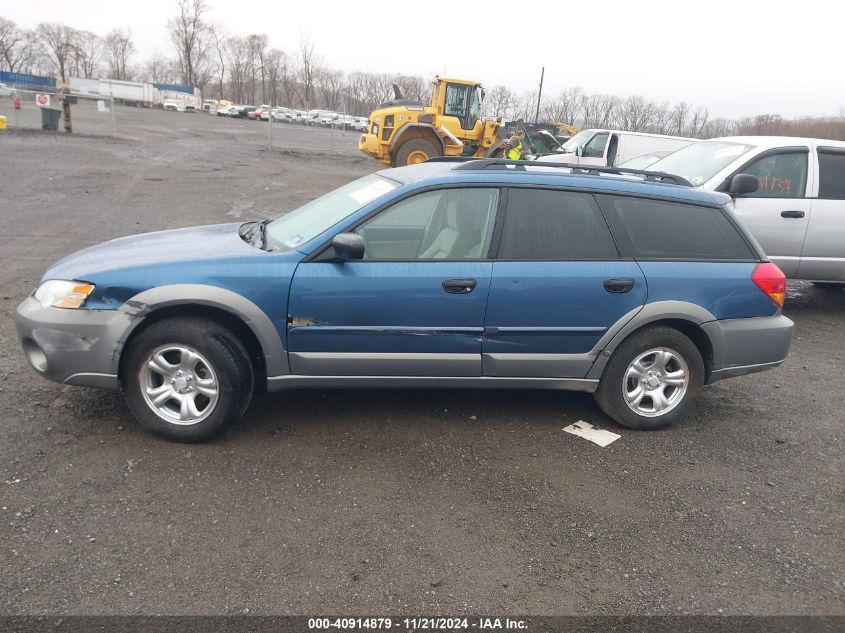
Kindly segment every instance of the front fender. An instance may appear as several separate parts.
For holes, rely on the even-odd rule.
[[[120,307],[120,311],[130,316],[129,325],[120,337],[119,343],[121,347],[128,340],[132,333],[143,321],[146,316],[159,309],[183,305],[201,305],[219,309],[231,314],[240,320],[253,332],[261,347],[265,360],[268,376],[285,375],[290,373],[285,348],[277,330],[266,313],[254,303],[241,295],[229,290],[214,286],[199,284],[173,284],[149,289],[134,296]]]

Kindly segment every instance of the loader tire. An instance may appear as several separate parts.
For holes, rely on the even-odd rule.
[[[421,163],[431,158],[438,157],[442,155],[439,149],[433,144],[427,140],[418,138],[409,140],[402,144],[395,155],[394,162],[394,166],[397,167]]]

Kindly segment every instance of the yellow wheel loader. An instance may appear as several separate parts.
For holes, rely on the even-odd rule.
[[[403,97],[398,86],[394,84],[394,99],[381,105],[370,114],[368,130],[359,139],[359,150],[388,166],[401,166],[419,163],[438,156],[472,156],[483,157],[496,151],[501,145],[500,131],[501,121],[482,119],[480,107],[485,93],[480,84],[470,81],[437,77],[433,83],[432,103],[428,106]]]

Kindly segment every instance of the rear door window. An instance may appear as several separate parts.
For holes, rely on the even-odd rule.
[[[497,259],[514,260],[545,260],[618,259],[618,253],[607,225],[593,196],[587,193],[543,189],[513,188],[508,191],[507,207]]]
[[[721,260],[732,260],[753,261],[757,259],[755,253],[721,208],[700,206],[678,202],[631,197],[602,195],[598,197],[612,227],[624,255],[640,259]]]
[[[845,149],[819,148],[819,189],[818,198],[829,199],[845,200]]]

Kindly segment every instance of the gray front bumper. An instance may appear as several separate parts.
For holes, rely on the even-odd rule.
[[[113,389],[119,389],[117,373],[121,338],[129,328],[131,316],[118,310],[106,311],[44,307],[31,296],[18,305],[15,321],[17,332],[27,359],[38,373],[52,380],[67,384]]]
[[[789,318],[781,315],[770,317],[762,317],[713,321],[700,325],[711,341],[713,349],[713,364],[708,383],[731,377],[762,371],[775,367],[784,361],[789,351],[792,339],[794,324]]]

